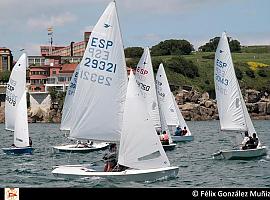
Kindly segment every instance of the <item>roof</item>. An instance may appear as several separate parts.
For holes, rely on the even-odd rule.
[[[72,63],[68,64],[62,64],[61,67],[60,73],[73,73],[75,70],[78,64],[76,63]]]

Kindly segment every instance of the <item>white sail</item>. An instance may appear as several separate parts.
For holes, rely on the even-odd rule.
[[[186,127],[187,132],[185,136],[190,136],[192,135],[190,130],[189,127],[188,127],[186,122],[176,102],[174,95],[171,93],[172,98],[174,103],[174,105],[176,109],[177,117],[179,122],[178,126],[179,124],[183,130],[184,127]]]
[[[245,120],[247,127],[249,135],[253,135],[251,134],[256,133],[255,129],[249,114],[245,103],[242,94],[241,96],[241,103],[242,105],[245,118]],[[239,85],[238,84],[239,92],[241,92]]]
[[[180,125],[182,129],[186,126],[187,132],[186,136],[191,135],[191,133],[183,117],[179,108],[171,91],[170,88],[163,64],[161,63],[157,72],[156,77],[156,81],[158,100],[159,106],[164,114],[165,119],[168,125],[172,127],[173,125],[176,129],[176,126]]]
[[[77,83],[77,81],[79,73],[79,66],[81,65],[78,65],[75,70],[73,74],[67,90],[66,93],[63,109],[61,122],[60,129],[61,130],[70,130],[72,123],[72,109],[74,101],[74,97]]]
[[[145,100],[147,107],[147,109],[153,121],[155,127],[160,127],[160,120],[159,111],[158,107],[156,90],[155,85],[154,74],[151,59],[149,48],[148,47],[144,49],[144,52],[138,64],[137,63],[136,73],[135,75],[137,84],[141,91]]]
[[[23,53],[13,68],[7,86],[6,92],[5,109],[5,129],[14,131],[15,123],[15,118],[18,101],[20,101],[25,90],[26,84],[26,73],[27,61],[27,57],[25,53]]]
[[[166,167],[170,166],[169,161],[164,151],[158,136],[153,125],[152,119],[147,111],[144,99],[135,81],[135,78],[131,70],[127,92],[127,96],[125,106],[124,114],[123,131],[121,134],[118,163],[122,165],[137,169],[146,169]]]
[[[14,145],[17,147],[25,147],[29,146],[29,137],[28,122],[27,107],[26,92],[24,89],[23,95],[19,101],[18,104],[16,111],[15,119],[14,141]]]
[[[215,87],[217,103],[220,121],[221,130],[236,130],[245,131],[247,130],[247,126],[243,109],[245,105],[241,98],[242,98],[241,93],[235,73],[231,55],[229,46],[226,34],[224,32],[221,37],[215,54],[214,75]]]
[[[122,128],[123,111],[126,93],[127,83],[127,72],[125,62],[124,52],[118,19],[115,2],[111,2],[103,13],[93,30],[89,39],[80,67],[76,90],[74,98],[75,108],[72,112],[74,116],[73,119],[73,124],[70,131],[70,136],[74,138],[89,139],[105,141],[119,141]]]
[[[166,121],[168,125],[173,125],[175,126],[179,124],[179,122],[177,116],[176,109],[171,95],[171,91],[169,85],[164,68],[162,63],[161,63],[157,72],[156,77],[156,81],[157,93],[159,102],[158,103],[164,114]]]
[[[162,135],[163,131],[166,131],[169,137],[169,143],[172,143],[173,142],[171,136],[172,132],[171,134],[171,131],[168,126],[163,112],[161,108],[160,107],[159,105],[160,120],[161,124],[161,133]],[[158,95],[158,99],[159,101],[159,97]]]

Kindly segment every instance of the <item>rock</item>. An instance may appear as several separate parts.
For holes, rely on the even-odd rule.
[[[258,112],[263,115],[265,115],[266,114],[267,104],[266,102],[259,102],[257,103],[258,107]]]
[[[209,100],[209,93],[207,92],[205,92],[203,93],[201,98],[204,100]]]
[[[255,103],[259,101],[260,97],[260,92],[255,90],[246,90],[247,100],[248,103]]]
[[[191,111],[189,110],[193,110],[194,106],[195,108],[194,104],[190,103],[185,103],[182,107],[181,105],[182,108],[180,109],[184,111],[188,110]]]
[[[266,114],[269,115],[270,115],[270,103],[267,103]]]
[[[209,100],[207,100],[207,102],[206,100],[204,104],[206,108],[210,108],[213,104],[213,102]]]

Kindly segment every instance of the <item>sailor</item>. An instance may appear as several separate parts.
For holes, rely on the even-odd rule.
[[[109,148],[109,152],[105,154],[103,158],[105,161],[104,172],[108,172],[112,171],[117,164],[117,159],[116,150],[117,148],[115,143],[111,143],[113,144],[110,144]]]
[[[241,144],[243,150],[247,149],[247,146],[246,145],[249,140],[249,138],[248,131],[245,131],[245,135],[243,140]]]

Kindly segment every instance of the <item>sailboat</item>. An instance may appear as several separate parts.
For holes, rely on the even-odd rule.
[[[194,137],[191,133],[191,132],[184,119],[179,108],[171,91],[169,85],[167,77],[162,63],[161,63],[157,72],[156,77],[156,82],[158,101],[159,106],[163,113],[169,129],[170,133],[174,133],[177,126],[181,126],[182,130],[185,126],[187,130],[187,134],[183,136],[176,136],[171,134],[171,138],[173,142],[193,141]]]
[[[5,112],[5,127],[7,130],[14,131],[14,141],[12,147],[2,148],[5,154],[23,154],[25,153],[30,154],[33,152],[33,148],[30,146],[29,141],[28,118],[27,115],[26,85],[26,77],[27,57],[25,53],[23,53],[17,62],[12,70],[7,87],[6,91]]]
[[[250,136],[251,135],[256,132],[248,112],[243,98],[241,92],[235,73],[232,59],[227,37],[225,32],[223,32],[221,37],[215,54],[214,75],[215,87],[217,103],[218,110],[219,114],[221,131],[234,131],[235,134],[237,130],[238,131],[242,132],[247,131]],[[239,149],[227,150],[222,150],[212,155],[214,158],[235,159],[243,159],[256,157],[260,156],[265,155],[267,151],[265,146],[262,146],[259,141],[257,148],[253,149],[242,150],[241,147]]]
[[[165,118],[164,114],[160,108],[160,105],[159,108],[160,117],[161,127],[161,135],[163,131],[166,131],[167,135],[168,133],[169,140],[169,144],[163,144],[162,142],[162,145],[165,151],[170,150],[171,150],[175,149],[176,145],[177,144],[173,143],[172,139],[171,135],[172,137],[171,131],[170,131]]]
[[[127,84],[127,74],[121,34],[118,19],[115,0],[108,5],[108,6],[94,28],[91,35],[85,52],[80,70],[75,97],[80,97],[76,103],[80,105],[76,111],[74,117],[74,123],[70,133],[72,137],[109,141],[120,142],[118,160],[118,164],[123,165],[130,168],[123,171],[117,172],[103,172],[103,166],[96,167],[91,165],[73,165],[59,166],[52,171],[55,176],[64,177],[100,177],[137,181],[148,181],[166,177],[175,177],[179,171],[179,167],[171,167],[168,159],[164,151],[157,135],[151,119],[145,109],[145,104],[136,84],[132,70],[129,79],[129,84]],[[99,63],[104,63],[97,66],[91,62],[94,58]],[[91,95],[86,94],[91,90]],[[86,120],[79,120],[82,118]]]
[[[73,121],[72,120],[72,108],[75,109],[76,105],[74,98],[75,93],[76,89],[77,81],[79,73],[80,65],[77,65],[77,66],[73,74],[66,93],[63,109],[62,117],[60,126],[60,130],[65,131],[69,131]],[[54,146],[53,149],[60,152],[68,152],[85,153],[93,151],[101,150],[106,149],[109,145],[109,143],[103,142],[92,142],[92,144],[91,145],[86,143],[82,144],[69,144],[57,146]]]
[[[151,116],[153,122],[155,127],[157,130],[161,127],[162,131],[160,132],[164,131],[164,123],[165,117],[163,120],[163,126],[161,126],[161,119],[161,118],[165,116],[161,116],[156,92],[156,88],[153,69],[152,64],[150,52],[148,47],[147,46],[144,50],[143,54],[140,59],[139,63],[137,64],[136,73],[135,75],[137,84],[145,100],[146,106],[150,116]],[[171,150],[175,148],[176,144],[172,144],[172,140],[169,140],[169,144],[167,145],[163,145],[164,149],[167,150]],[[170,132],[167,132],[169,135],[170,136]]]

